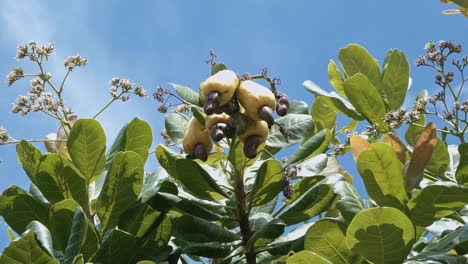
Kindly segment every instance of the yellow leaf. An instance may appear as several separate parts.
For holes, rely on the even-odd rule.
[[[388,144],[391,145],[398,157],[402,164],[405,164],[406,160],[406,147],[405,145],[398,136],[394,133],[391,132],[386,134],[383,137],[383,142]]]
[[[353,157],[355,161],[357,160],[361,152],[368,148],[369,146],[369,142],[363,139],[361,136],[357,135],[353,135],[350,139],[350,144]]]

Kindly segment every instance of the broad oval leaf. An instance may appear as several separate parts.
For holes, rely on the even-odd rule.
[[[194,161],[189,159],[180,159],[176,161],[176,165],[177,179],[185,186],[186,190],[190,192],[194,195],[198,197],[203,199],[214,200],[218,200],[226,198],[228,196],[220,187],[208,172],[207,172],[198,164]]]
[[[169,83],[176,91],[179,96],[183,99],[190,103],[195,105],[199,105],[200,103],[200,99],[197,92],[196,92],[192,89],[189,87],[173,83]]]
[[[103,233],[117,225],[121,214],[133,204],[137,199],[141,191],[143,183],[143,165],[141,157],[133,151],[128,151],[124,152],[120,152],[116,155],[106,176],[104,186],[96,202],[96,211],[101,223]]]
[[[107,155],[106,164],[106,168],[110,167],[112,161],[115,157],[120,151],[132,151],[139,155],[145,164],[148,154],[148,150],[152,143],[152,133],[151,126],[145,121],[135,117],[132,121],[127,124],[121,129],[109,151]]]
[[[465,225],[451,232],[438,240],[431,243],[424,248],[419,255],[420,257],[431,256],[445,253],[456,247],[458,245],[464,242],[468,241],[468,225]]]
[[[36,184],[37,182],[36,173],[37,173],[36,169],[37,169],[36,165],[38,161],[42,155],[41,152],[30,143],[22,139],[19,144],[16,145],[16,151],[18,160],[25,172],[33,183]]]
[[[287,113],[288,114],[308,114],[308,107],[307,103],[303,101],[291,100],[289,103],[289,107]]]
[[[281,190],[281,180],[283,176],[283,167],[280,162],[275,159],[271,159],[263,162],[258,171],[256,176],[255,181],[250,194],[251,203],[251,207],[264,205],[276,197]]]
[[[33,231],[35,233],[37,241],[48,254],[52,256],[54,255],[53,251],[53,247],[51,234],[49,230],[47,227],[38,221],[31,221],[33,222],[29,223],[26,229]]]
[[[159,144],[156,148],[156,150],[155,154],[159,164],[166,170],[169,175],[175,178],[176,178],[176,160],[179,159],[184,158],[183,156],[176,153],[167,147],[163,145]]]
[[[183,142],[184,134],[186,125],[190,118],[188,115],[181,113],[172,113],[165,116],[165,128],[167,132],[167,133],[174,143],[181,146]]]
[[[9,264],[24,263],[37,264],[41,264],[45,263],[50,264],[59,264],[59,261],[52,256],[49,255],[46,250],[41,247],[38,242],[33,231],[29,230],[19,238],[8,245],[0,256],[0,263]]]
[[[307,139],[304,143],[300,145],[292,155],[288,158],[284,164],[286,166],[299,162],[316,155],[322,153],[326,151],[330,142],[332,138],[332,134],[330,130],[324,129],[318,133]]]
[[[287,258],[286,264],[330,264],[333,262],[330,262],[319,255],[313,252],[307,251],[300,251]]]
[[[414,146],[414,149],[405,175],[406,187],[408,191],[418,186],[422,179],[425,167],[430,160],[434,151],[437,142],[436,127],[433,123],[429,123],[419,136]]]
[[[81,250],[81,247],[84,242],[86,237],[87,225],[86,217],[81,207],[77,207],[75,210],[71,227],[71,230],[68,242],[64,254],[64,258],[63,263],[66,264],[72,264],[72,263],[76,256],[78,256]]]
[[[391,145],[401,162],[404,164],[406,163],[406,146],[398,136],[398,135],[392,132],[386,133],[383,137],[382,141],[390,145]]]
[[[388,52],[384,61],[381,86],[377,86],[381,95],[386,102],[390,109],[390,110],[395,111],[399,109],[404,102],[408,88],[409,81],[410,67],[407,59],[405,55],[402,51],[395,49]]]
[[[343,68],[346,78],[350,78],[355,75],[359,73],[367,77],[374,87],[379,87],[380,81],[380,69],[376,59],[373,58],[366,49],[361,46],[357,44],[350,44],[344,48],[340,49],[338,55],[339,60],[342,68]]]
[[[330,218],[325,218],[317,221],[309,228],[304,238],[304,249],[315,253],[326,259],[332,263],[357,263],[360,257],[350,252],[346,244],[346,224],[336,219]]]
[[[359,135],[354,135],[350,137],[350,145],[353,157],[356,162],[358,159],[360,154],[369,147],[370,143]]]
[[[53,205],[50,209],[49,216],[50,228],[53,240],[54,249],[56,249],[65,252],[69,240],[75,211],[80,205],[74,200],[67,199]],[[87,218],[87,223],[86,238],[81,248],[80,253],[82,253],[85,259],[90,259],[98,250],[100,246],[99,236],[92,223]]]
[[[305,221],[326,210],[328,206],[333,200],[335,196],[332,191],[332,187],[328,184],[317,184],[312,187],[299,197],[292,202],[288,209],[279,216],[288,226]]]
[[[40,222],[46,226],[49,226],[48,213],[49,207],[19,187],[13,185],[4,191],[0,197],[0,214],[12,229],[19,234],[25,231],[28,224],[35,220]]]
[[[415,225],[426,227],[432,224],[433,222],[451,214],[463,208],[468,202],[468,191],[456,185],[448,185],[445,183],[439,183],[441,184],[427,186],[413,196],[411,200],[408,202],[409,216]]]
[[[241,239],[238,235],[218,225],[192,216],[185,215],[176,219],[174,223],[174,237],[187,241],[201,243],[217,241],[218,242],[229,242],[236,241]]]
[[[137,203],[125,211],[120,217],[119,225],[119,229],[123,230],[132,234],[137,237],[141,237],[148,231],[151,226],[162,213],[153,209],[150,205],[143,203]]]
[[[322,174],[322,171],[326,169],[328,162],[329,159],[326,154],[319,154],[308,158],[297,164],[297,166],[301,169],[297,171],[297,176],[304,177],[309,177]]]
[[[441,139],[437,137],[437,140],[435,148],[430,160],[426,167],[426,169],[434,174],[439,175],[443,175],[449,166],[450,164],[450,157],[447,146],[445,144]]]
[[[72,199],[78,202],[86,211],[89,208],[88,195],[86,180],[78,169],[69,161],[60,155],[53,153],[48,153],[40,158],[37,170],[37,177],[41,179],[41,180],[37,182],[37,186],[41,192],[52,204],[66,199]]]
[[[360,174],[363,179],[367,191],[370,197],[376,201],[381,206],[390,206],[398,208],[404,208],[408,198],[406,191],[403,174],[404,172],[404,167],[399,160],[391,146],[381,142],[371,143],[368,149],[364,150],[360,155],[357,161],[357,167]]]
[[[135,263],[131,261],[136,255],[137,244],[138,240],[132,235],[124,231],[117,229],[113,229],[108,235],[104,237],[101,250],[99,251],[93,259],[93,262],[108,263]]]
[[[73,163],[82,174],[88,184],[94,181],[98,177],[100,176],[105,167],[105,163],[106,137],[103,129],[99,122],[95,119],[79,119],[73,126],[69,134],[67,142],[67,148]]]
[[[358,192],[353,185],[349,183],[344,181],[339,181],[341,182],[336,183],[334,187],[334,192],[340,195],[341,197],[336,204],[336,206],[341,213],[341,214],[349,223],[353,219],[356,214],[370,207],[367,202],[363,200]]]
[[[282,220],[278,219],[273,219],[273,220],[264,225],[263,227],[258,230],[257,229],[247,242],[245,246],[248,250],[249,249],[255,245],[256,247],[259,246],[264,246],[268,244],[278,237],[283,233],[286,226],[286,225]]]
[[[455,176],[458,183],[467,186],[468,184],[468,143],[463,143],[458,146],[458,151],[460,155],[460,159],[456,172]]]
[[[415,234],[414,227],[408,217],[398,209],[387,207],[381,208],[373,208],[362,211],[356,215],[348,227],[346,234],[346,241],[349,249],[353,252],[359,254],[371,262],[384,264],[391,263],[402,263],[406,258],[415,240]]]
[[[285,148],[289,146],[302,141],[304,137],[309,136],[313,130],[314,126],[311,116],[307,114],[289,114],[276,120],[276,123],[283,124],[285,128],[291,132],[291,137],[287,139],[283,135],[280,130],[278,125],[273,126],[270,131],[266,143],[267,146],[275,148]]]
[[[388,131],[388,127],[384,120],[386,114],[386,110],[384,102],[375,87],[366,76],[360,73],[358,73],[345,80],[344,84],[345,92],[349,100],[354,107],[372,124],[376,124],[379,131],[384,132]]]
[[[310,113],[315,124],[315,131],[319,131],[326,128],[329,129],[333,129],[336,124],[336,112],[329,104],[329,100],[324,96],[316,96],[311,108]]]
[[[303,83],[303,86],[309,91],[317,96],[325,96],[321,100],[336,111],[340,113],[353,119],[359,120],[363,120],[364,118],[354,107],[351,103],[339,95],[333,92],[329,93],[325,91],[319,87],[314,83],[309,80]]]
[[[344,80],[342,75],[336,64],[333,60],[330,60],[329,64],[328,65],[328,76],[330,83],[341,96],[346,96],[344,92],[344,88],[343,84]]]

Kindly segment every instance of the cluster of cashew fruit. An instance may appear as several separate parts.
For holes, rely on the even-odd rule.
[[[257,155],[259,146],[266,141],[270,127],[274,124],[273,109],[276,109],[279,116],[283,116],[287,113],[289,105],[287,97],[283,94],[276,91],[274,93],[269,89],[251,80],[247,80],[241,81],[233,71],[227,70],[222,70],[205,80],[200,86],[200,92],[203,102],[203,109],[207,116],[204,124],[200,123],[197,118],[193,117],[190,119],[185,129],[184,139],[183,143],[184,151],[191,157],[206,161],[213,146],[213,141],[218,142],[224,138],[232,138],[237,136],[244,145],[243,151],[245,156],[249,158],[253,158]]]

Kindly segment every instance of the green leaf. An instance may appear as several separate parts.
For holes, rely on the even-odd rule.
[[[190,109],[191,109],[192,112],[194,117],[202,124],[205,124],[205,121],[207,116],[204,112],[203,108],[197,106],[191,105]]]
[[[366,49],[359,45],[355,44],[350,44],[344,48],[340,49],[338,55],[339,60],[342,68],[343,68],[346,78],[350,78],[355,75],[359,73],[367,77],[374,87],[379,87],[380,81],[380,69],[376,59],[373,58]],[[346,91],[346,85],[345,88]]]
[[[71,227],[71,231],[67,245],[64,255],[65,255],[63,263],[66,264],[71,264],[76,256],[79,255],[81,247],[85,240],[86,236],[87,226],[86,217],[81,207],[77,207],[75,210]]]
[[[176,177],[176,160],[184,158],[183,156],[176,153],[167,147],[163,145],[159,144],[156,148],[156,150],[155,154],[159,164],[167,171],[167,173],[173,177]]]
[[[120,217],[119,225],[119,229],[120,229],[132,234],[137,237],[141,237],[148,231],[151,226],[162,213],[157,211],[147,204],[137,203],[125,211]]]
[[[311,116],[307,114],[289,114],[276,120],[276,123],[283,124],[285,128],[291,132],[291,137],[287,140],[280,131],[279,126],[277,125],[273,126],[270,130],[266,143],[267,146],[275,148],[285,148],[289,146],[302,141],[304,137],[310,136],[314,128],[314,125]]]
[[[328,76],[330,83],[340,95],[346,97],[345,93],[344,92],[344,88],[343,84],[344,80],[342,74],[333,60],[330,60],[329,64],[328,65]]]
[[[354,107],[372,124],[377,124],[378,131],[384,132],[388,131],[388,127],[384,120],[386,114],[386,110],[384,102],[375,87],[366,76],[360,73],[358,73],[353,76],[345,80],[344,84],[345,92],[349,100]]]
[[[314,83],[309,80],[303,83],[303,86],[309,91],[317,96],[325,96],[321,100],[326,103],[330,107],[336,111],[340,113],[353,119],[359,120],[363,120],[364,118],[354,107],[349,101],[334,92],[329,93],[325,91],[319,87]]]
[[[326,128],[328,129],[332,129],[335,127],[336,117],[336,113],[333,108],[329,105],[329,101],[326,97],[322,96],[316,96],[316,97],[312,105],[310,113],[315,124],[316,132]]]
[[[455,176],[457,180],[458,183],[467,186],[468,184],[468,143],[463,143],[458,146],[458,151],[460,155],[460,159],[456,172]]]
[[[176,91],[179,96],[183,99],[190,103],[195,105],[199,105],[200,103],[200,99],[197,92],[196,92],[192,89],[190,87],[184,86],[177,84],[173,83],[169,83]]]
[[[437,137],[437,140],[435,148],[430,161],[429,162],[426,167],[426,169],[434,174],[439,175],[443,175],[444,173],[447,169],[450,163],[450,156],[448,152],[448,148],[447,147],[441,139]]]
[[[22,139],[19,144],[16,145],[16,149],[17,157],[19,162],[30,179],[33,183],[37,183],[36,173],[37,173],[36,169],[36,165],[38,161],[42,155],[41,152],[30,143]]]
[[[165,217],[161,223],[158,227],[153,238],[152,238],[158,245],[160,247],[167,245],[170,240],[172,235],[173,227],[172,221],[170,217]]]
[[[360,174],[363,179],[366,189],[370,197],[376,201],[381,206],[390,206],[398,208],[403,208],[408,200],[403,175],[404,171],[404,167],[391,146],[382,142],[371,143],[368,148],[361,153],[357,161],[357,167]]]
[[[332,263],[317,254],[309,251],[301,251],[294,254],[287,259],[286,264],[330,264]]]
[[[462,242],[468,241],[468,225],[459,228],[448,234],[436,241],[432,242],[425,247],[416,258],[416,259],[420,256],[429,256],[434,255],[443,254],[449,251],[459,244],[464,243]]]
[[[288,114],[308,114],[308,107],[307,103],[303,101],[291,100],[289,103],[289,107],[287,113]]]
[[[82,174],[86,180],[87,184],[93,182],[96,178],[100,176],[105,167],[106,136],[102,127],[98,121],[94,119],[79,119],[73,126],[69,134],[67,142],[67,148],[73,163]]]
[[[211,73],[211,75],[213,75],[220,71],[228,69],[226,65],[225,64],[221,62],[217,62],[212,68]]]
[[[148,150],[152,143],[152,131],[150,125],[145,121],[138,118],[134,118],[131,122],[127,124],[122,128],[110,149],[107,155],[106,168],[110,167],[112,161],[115,157],[120,151],[133,151],[141,157],[143,164],[145,163],[148,155]]]
[[[327,167],[328,159],[327,155],[325,154],[320,154],[313,156],[306,159],[301,162],[297,165],[301,169],[297,172],[297,176],[304,177],[309,177],[321,174],[322,171]]]
[[[288,226],[305,221],[326,210],[328,206],[334,198],[334,195],[332,191],[332,187],[328,184],[317,184],[310,188],[304,193],[292,202],[288,209],[279,216]]]
[[[447,185],[447,183],[441,183],[437,185],[431,185],[424,188],[419,192],[414,195],[408,203],[408,207],[409,211],[408,215],[415,225],[426,227],[430,225],[435,221],[447,216],[463,208],[468,202],[468,191],[455,185]]]
[[[176,165],[177,179],[185,186],[186,190],[190,192],[194,195],[198,197],[203,199],[214,200],[218,200],[226,198],[228,196],[220,187],[208,172],[207,172],[198,164],[194,161],[189,159],[181,159],[176,161]]]
[[[72,264],[85,264],[84,259],[82,254],[80,254],[76,256],[73,260]]]
[[[349,222],[353,219],[356,214],[364,210],[369,208],[369,206],[360,196],[358,192],[353,185],[345,181],[341,181],[335,184],[335,192],[341,196],[340,200],[337,202],[336,206],[340,211],[342,216]]]
[[[104,233],[118,224],[120,215],[136,201],[141,191],[143,183],[143,167],[142,160],[139,155],[132,151],[127,151],[125,152],[120,152],[115,156],[110,169],[107,174],[103,189],[98,198],[96,204],[96,211],[101,223],[102,231]]]
[[[277,239],[273,242],[269,244],[268,248],[268,252],[273,255],[287,255],[290,251],[298,252],[304,249],[304,238],[306,233],[309,228],[313,223],[300,224],[296,229],[289,232]]]
[[[53,240],[54,249],[64,252],[67,246],[70,235],[75,210],[80,206],[75,200],[66,199],[53,205],[50,209],[49,216],[50,228]],[[86,238],[81,248],[81,252],[85,259],[89,259],[96,253],[100,246],[99,236],[92,223],[87,218],[87,223]]]
[[[279,161],[272,159],[264,162],[260,167],[257,173],[254,184],[252,188],[250,196],[251,202],[251,206],[258,206],[263,205],[267,203],[276,197],[281,190],[281,180],[283,176],[283,167]]]
[[[174,236],[179,239],[187,241],[201,243],[217,241],[218,242],[229,242],[236,241],[241,239],[238,235],[222,227],[210,222],[189,215],[185,215],[176,219],[174,223]]]
[[[317,221],[309,228],[304,238],[304,249],[315,253],[326,259],[332,263],[358,263],[360,257],[355,255],[350,252],[346,245],[346,224],[336,219],[329,218],[325,218]]]
[[[205,257],[210,258],[222,258],[227,256],[232,250],[231,246],[223,245],[219,243],[189,243],[185,248],[184,246],[182,253],[192,255]]]
[[[406,258],[415,240],[415,234],[414,227],[408,217],[398,209],[387,207],[382,208],[373,208],[362,211],[356,215],[348,227],[346,234],[346,241],[349,249],[353,252],[361,255],[369,261],[375,263],[402,263]]]
[[[394,49],[388,52],[384,61],[381,86],[377,86],[382,97],[387,103],[391,111],[395,111],[399,109],[403,104],[405,99],[408,88],[410,69],[408,61],[405,55],[402,51]]]
[[[35,220],[40,222],[46,226],[49,226],[48,215],[48,206],[32,196],[21,188],[13,185],[4,191],[0,197],[0,214],[12,229],[19,234],[25,231],[28,224]]]
[[[52,204],[66,199],[72,199],[78,202],[86,211],[89,208],[87,186],[85,178],[81,174],[79,170],[69,161],[57,154],[53,153],[49,153],[41,157],[38,164],[37,177],[41,180],[37,182],[37,186],[41,192]]]
[[[257,229],[247,242],[245,248],[249,249],[255,245],[256,246],[263,246],[266,244],[268,244],[273,240],[283,234],[286,224],[280,219],[274,219],[268,223],[258,230]]]
[[[97,254],[93,259],[93,262],[110,263],[131,263],[136,253],[137,245],[137,240],[135,237],[128,233],[118,229],[114,229],[104,238],[101,250]]]
[[[53,247],[51,235],[50,231],[41,223],[37,221],[31,221],[33,222],[29,223],[26,229],[31,230],[35,233],[37,241],[41,246],[42,248],[46,250],[48,254],[52,256],[54,255],[53,251]]]
[[[315,155],[323,153],[327,148],[331,140],[332,136],[331,131],[327,129],[324,129],[319,132],[311,137],[305,142],[299,146],[293,154],[288,158],[284,164],[284,167],[295,163],[300,162]]]
[[[188,122],[190,118],[188,115],[181,113],[172,113],[165,116],[165,128],[169,136],[174,142],[176,144],[181,146],[183,143],[184,134],[186,125]]]
[[[416,121],[415,124],[410,124],[405,134],[405,138],[408,144],[412,146],[416,143],[419,136],[422,132],[424,130],[425,124],[425,116],[423,115],[421,115],[419,120]]]
[[[41,247],[36,239],[35,235],[33,231],[27,231],[26,233],[16,240],[12,242],[4,249],[3,253],[0,257],[0,263],[6,264],[28,263],[33,264],[59,264],[59,261],[54,258],[48,254],[46,250]]]
[[[236,168],[240,169],[244,169],[251,166],[258,159],[260,155],[252,159],[247,158],[244,154],[243,149],[243,143],[238,139],[240,138],[236,137],[232,140],[231,145],[231,147],[228,154],[228,159],[232,165]]]

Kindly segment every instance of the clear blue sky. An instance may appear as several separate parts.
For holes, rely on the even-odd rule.
[[[432,74],[428,69],[416,68],[413,61],[423,52],[423,45],[429,40],[452,40],[468,47],[468,20],[460,16],[444,16],[441,11],[450,8],[436,0],[414,0],[372,1],[368,0],[308,1],[253,0],[249,1],[188,1],[172,0],[150,1],[65,1],[5,0],[0,2],[0,76],[6,76],[14,65],[25,65],[14,60],[16,45],[32,40],[56,44],[56,53],[46,68],[60,79],[64,72],[63,60],[70,55],[81,54],[89,59],[89,66],[74,70],[67,88],[67,102],[82,117],[90,117],[109,99],[108,82],[113,77],[124,77],[144,86],[150,93],[160,84],[167,86],[168,81],[197,88],[208,72],[205,62],[209,50],[213,49],[228,66],[238,72],[260,72],[263,67],[269,67],[271,74],[281,77],[283,90],[293,99],[305,100],[310,104],[314,97],[302,88],[303,80],[311,80],[330,92],[332,88],[327,79],[327,65],[330,59],[336,60],[338,50],[350,43],[358,43],[364,46],[381,62],[388,49],[399,48],[406,53],[411,64],[412,87],[410,91],[412,96],[422,89],[435,89]],[[22,81],[9,88],[3,81],[0,85],[0,126],[5,126],[13,137],[21,139],[43,138],[46,134],[57,130],[56,123],[40,114],[32,114],[25,118],[10,113],[11,105],[17,95],[26,93],[29,82]],[[160,133],[164,116],[156,112],[157,103],[150,96],[146,100],[132,99],[128,103],[115,105],[100,118],[110,142],[121,126],[137,115],[153,125],[155,144],[161,141]],[[0,191],[13,184],[28,189],[29,181],[17,162],[14,146],[0,147]],[[0,250],[8,243],[5,225],[0,224]],[[345,168],[352,172],[358,186],[363,186],[351,162],[345,162]],[[146,169],[153,170],[157,165],[153,157]]]

